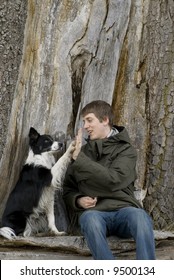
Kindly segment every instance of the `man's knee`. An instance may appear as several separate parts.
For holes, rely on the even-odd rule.
[[[129,221],[130,221],[130,227],[134,227],[138,229],[138,231],[141,231],[145,233],[147,231],[151,231],[153,229],[153,225],[151,217],[148,214],[144,209],[136,208],[132,211],[131,215],[132,214]]]
[[[103,222],[104,222],[101,216],[98,211],[94,210],[88,210],[90,211],[86,211],[80,216],[79,221],[79,222],[82,232],[87,229],[88,230],[95,231],[93,230],[100,231],[103,227]]]
[[[149,223],[147,224],[152,224],[152,220],[150,216],[148,214],[144,209],[140,209],[140,207],[137,212],[137,218],[140,222]]]

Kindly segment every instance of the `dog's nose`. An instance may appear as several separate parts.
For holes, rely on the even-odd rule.
[[[55,141],[52,145],[52,150],[55,151],[61,150],[63,148],[60,146],[60,142]]]
[[[63,143],[59,142],[59,149],[62,149],[63,147]]]

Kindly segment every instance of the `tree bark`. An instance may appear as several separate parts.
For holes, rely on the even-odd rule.
[[[147,57],[145,78],[148,88],[149,110],[149,138],[148,149],[147,166],[146,183],[145,185],[148,190],[147,196],[145,200],[145,206],[152,215],[155,224],[160,228],[170,229],[174,228],[174,206],[173,202],[174,162],[174,79],[174,61],[173,57],[174,39],[174,2],[169,0],[170,1],[151,1],[150,3],[147,21],[147,26],[144,33],[145,50],[143,55]]]

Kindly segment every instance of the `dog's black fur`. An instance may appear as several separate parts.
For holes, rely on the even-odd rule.
[[[30,148],[27,159],[22,169],[16,185],[9,196],[2,218],[2,226],[0,229],[0,235],[1,235],[8,239],[12,239],[21,234],[25,236],[29,236],[38,233],[41,229],[45,231],[45,226],[42,222],[42,214],[45,213],[48,223],[48,228],[52,233],[57,235],[64,234],[64,232],[59,232],[55,226],[54,211],[54,194],[56,189],[60,187],[67,167],[71,159],[71,154],[74,148],[73,142],[70,146],[66,153],[55,163],[54,153],[62,149],[62,144],[52,140],[54,139],[49,135],[41,135],[31,126],[29,133],[29,146]]]

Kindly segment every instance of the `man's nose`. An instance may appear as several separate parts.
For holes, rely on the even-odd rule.
[[[89,126],[87,122],[84,122],[83,127],[85,129],[87,129]]]

